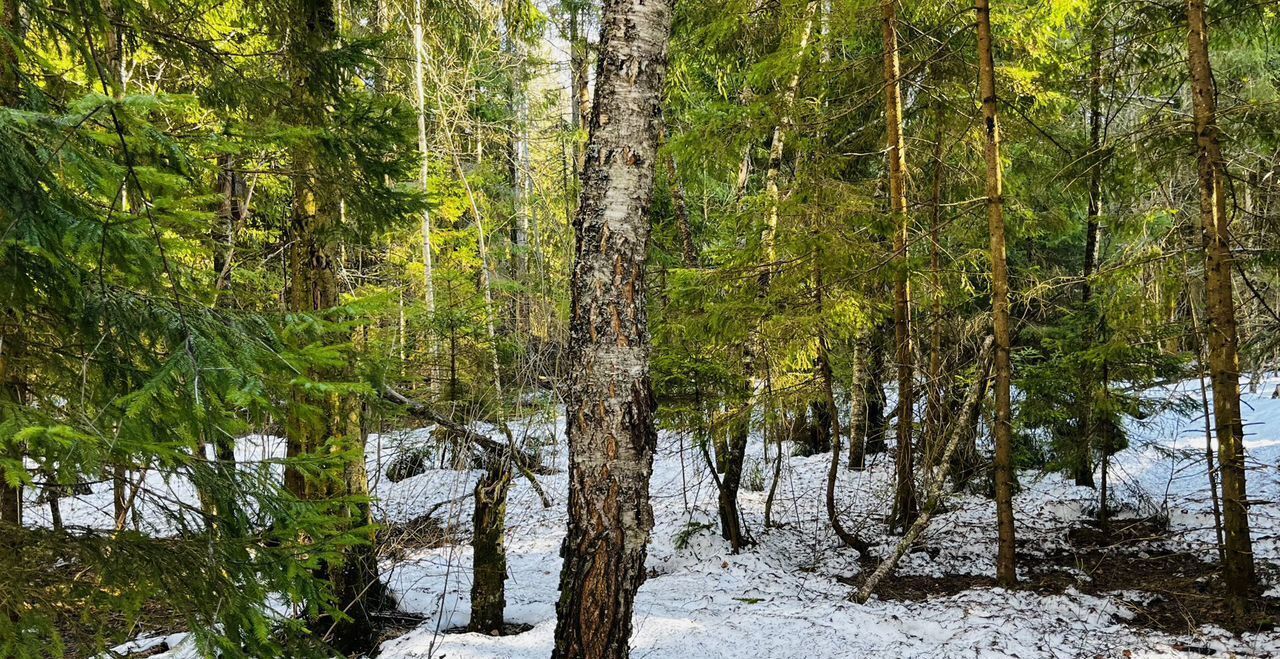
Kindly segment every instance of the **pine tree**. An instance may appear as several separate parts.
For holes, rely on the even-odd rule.
[[[1203,0],[1187,0],[1188,34],[1187,38],[1198,162],[1200,202],[1200,227],[1203,237],[1209,334],[1208,366],[1213,389],[1215,430],[1218,439],[1223,491],[1222,501],[1225,538],[1223,561],[1224,577],[1233,607],[1241,613],[1248,607],[1248,596],[1256,584],[1248,516],[1239,385],[1239,340],[1233,289],[1230,220],[1226,199],[1226,164],[1221,150],[1219,129],[1217,125],[1217,98],[1210,58],[1207,9]]]
[[[998,532],[997,578],[1002,585],[1011,586],[1017,582],[1012,501],[1014,481],[1012,442],[1011,383],[1012,379],[1009,298],[1009,281],[1006,260],[1002,163],[1000,159],[1000,141],[989,1],[978,0],[976,6],[978,41],[979,87],[983,113],[985,139],[986,183],[986,200],[989,222],[993,321],[995,341],[995,423],[993,431],[995,443],[994,474]]]

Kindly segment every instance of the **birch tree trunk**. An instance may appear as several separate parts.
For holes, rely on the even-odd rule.
[[[918,513],[914,476],[914,455],[912,441],[914,398],[914,363],[911,332],[910,290],[907,269],[907,246],[909,238],[910,221],[907,211],[905,145],[903,134],[896,8],[896,0],[882,0],[885,93],[888,145],[887,152],[891,207],[894,223],[893,245],[895,269],[894,295],[895,357],[898,379],[898,408],[895,498],[889,527],[907,530]]]
[[[1210,62],[1207,11],[1203,0],[1187,0],[1188,52],[1198,160],[1200,197],[1200,217],[1206,273],[1206,297],[1210,379],[1213,391],[1215,432],[1217,437],[1221,473],[1224,538],[1223,559],[1224,579],[1234,608],[1242,613],[1248,606],[1248,596],[1256,584],[1248,518],[1242,418],[1240,409],[1238,335],[1231,269],[1233,264],[1226,196],[1226,164],[1221,151],[1220,132],[1216,122],[1216,91]]]
[[[1015,535],[1012,502],[1014,484],[1011,415],[1011,389],[1012,369],[1010,356],[1011,342],[1009,302],[1009,284],[1006,261],[1005,228],[1003,213],[1003,190],[997,103],[994,76],[989,0],[976,0],[978,47],[979,80],[985,131],[986,190],[992,270],[991,290],[995,344],[995,421],[993,430],[995,443],[994,472],[998,532],[997,581],[1005,587],[1016,584]]]
[[[414,54],[413,76],[414,80],[417,121],[417,136],[420,159],[419,184],[423,194],[429,193],[429,142],[428,142],[424,75],[425,59],[424,26],[421,0],[414,0],[412,27]],[[432,223],[429,209],[423,208],[421,222],[424,296],[428,317],[433,317],[435,313],[435,301],[432,234]],[[435,366],[435,357],[438,351],[437,342],[431,338],[429,348],[432,356],[429,377],[430,385],[434,391],[436,387]]]
[[[529,104],[526,74],[527,53],[524,45],[518,42],[515,36],[507,34],[509,54],[515,62],[515,78],[512,82],[509,97],[514,124],[511,128],[511,178],[515,216],[511,232],[514,269],[514,279],[520,288],[514,292],[513,309],[513,328],[517,334],[527,334],[530,328],[531,301],[529,295],[529,258],[531,217],[530,200],[532,196],[531,161],[529,130]]]
[[[1091,279],[1096,268],[1101,207],[1102,161],[1101,157],[1102,117],[1101,94],[1101,51],[1103,46],[1100,25],[1094,25],[1089,84],[1089,104],[1090,164],[1085,248],[1081,294],[1084,311],[1088,315],[1093,292]],[[1093,437],[1097,425],[1094,421],[1092,395],[1096,385],[1088,373],[1082,387],[1080,428],[1083,436],[1076,466],[1075,483],[1082,486],[1094,487],[1094,467],[1093,462],[1094,442]]]
[[[784,93],[782,114],[772,133],[766,178],[766,190],[767,206],[766,225],[762,233],[762,243],[765,261],[764,281],[766,285],[772,274],[776,259],[776,238],[779,216],[780,195],[779,180],[787,133],[794,121],[792,113],[798,92],[801,70],[812,32],[815,15],[818,7],[818,0],[810,0],[806,8],[805,21],[802,28],[793,70]],[[740,180],[745,179],[745,175],[741,174]]]
[[[572,282],[569,363],[574,364],[566,392],[570,449],[568,530],[562,550],[563,560],[553,658],[627,658],[635,594],[645,577],[644,561],[653,519],[648,490],[656,441],[646,309],[645,264],[650,234],[649,222],[672,13],[671,0],[606,0],[603,10],[593,117],[582,176],[583,192],[575,221],[576,246]]]

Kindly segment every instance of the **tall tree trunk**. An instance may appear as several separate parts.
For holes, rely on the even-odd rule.
[[[930,272],[932,305],[930,317],[930,340],[925,424],[926,468],[931,469],[938,465],[944,425],[942,369],[943,289],[941,277],[941,249],[940,240],[942,193],[945,168],[944,155],[943,105],[939,102],[935,119],[937,132],[934,145],[933,160],[932,192],[930,203]]]
[[[1017,582],[1015,559],[1015,535],[1012,503],[1014,480],[1012,442],[1011,389],[1012,369],[1010,356],[1011,342],[1009,300],[1009,283],[1006,260],[1002,173],[996,92],[995,87],[989,0],[976,0],[980,91],[985,129],[986,190],[992,270],[991,290],[995,344],[995,396],[996,414],[993,432],[995,441],[994,472],[998,532],[997,579],[1001,585],[1011,586]]]
[[[419,185],[423,194],[429,194],[429,176],[430,154],[427,130],[424,71],[425,65],[424,20],[421,0],[414,0],[412,23],[414,58],[413,78],[415,91],[418,147],[420,159]],[[435,316],[435,300],[432,233],[432,223],[429,209],[424,208],[421,221],[424,298],[428,317]],[[430,339],[431,366],[428,371],[428,378],[432,388],[436,388],[435,359],[438,352],[438,344],[434,339]]]
[[[514,292],[513,309],[513,328],[517,334],[527,334],[529,330],[531,303],[529,295],[529,266],[532,184],[530,170],[532,165],[529,137],[529,104],[526,77],[526,49],[510,33],[507,37],[510,55],[515,61],[514,74],[509,97],[514,124],[511,131],[511,178],[515,218],[511,228],[511,235],[514,267],[513,278],[519,288]]]
[[[127,81],[125,42],[123,30],[117,29],[121,19],[121,11],[117,3],[107,0],[102,5],[104,15],[108,17],[106,24],[101,57],[102,63],[97,65],[97,74],[105,92],[118,101],[124,98]],[[123,458],[116,458],[111,467],[113,502],[113,517],[116,530],[124,530],[128,517],[128,466]],[[118,202],[121,212],[129,214],[136,213],[139,206],[133,203],[138,192],[126,172],[120,186]]]
[[[1101,86],[1102,82],[1101,57],[1103,46],[1099,11],[1092,41],[1089,86],[1089,104],[1090,164],[1085,249],[1081,293],[1083,312],[1091,318],[1092,277],[1095,272],[1099,238],[1099,219],[1102,207],[1102,121]],[[1080,417],[1079,425],[1082,445],[1076,458],[1075,484],[1082,486],[1094,487],[1093,453],[1095,448],[1094,435],[1097,429],[1092,400],[1095,387],[1091,374],[1086,373],[1082,388],[1083,395],[1080,404]]]
[[[313,457],[334,452],[346,456],[338,472],[318,476],[305,473],[293,465],[285,465],[285,487],[300,498],[314,500],[348,497],[354,501],[338,512],[344,529],[368,528],[371,520],[368,504],[360,502],[368,496],[360,402],[336,393],[314,394],[299,391],[289,409],[286,424],[286,447],[289,458]],[[290,153],[293,188],[292,212],[289,222],[288,274],[284,298],[289,311],[308,313],[322,312],[337,306],[340,301],[336,258],[341,209],[338,193],[340,182],[317,176],[321,157],[310,143],[292,146]],[[367,651],[376,643],[376,630],[370,613],[386,606],[387,594],[379,579],[373,544],[369,542],[348,548],[339,559],[319,567],[316,573],[330,583],[336,606],[344,616],[324,615],[313,621],[313,628],[337,649],[344,652]],[[326,90],[336,90],[340,83],[329,68],[317,68],[317,55],[328,50],[337,40],[337,25],[331,0],[299,0],[288,47],[294,120],[303,125],[324,126],[327,103]],[[309,374],[312,379],[341,381],[351,377],[346,369],[323,368]],[[320,408],[321,414],[303,412],[308,407]]]
[[[817,0],[809,0],[806,8],[805,21],[802,28],[793,70],[784,92],[781,116],[772,133],[766,178],[766,196],[767,200],[766,225],[762,232],[762,243],[765,265],[762,280],[766,286],[773,273],[777,258],[776,249],[776,239],[779,216],[780,194],[779,179],[788,131],[794,124],[793,110],[799,87],[800,76],[811,35],[816,12],[819,4]],[[745,166],[739,180],[744,180]]]
[[[898,378],[898,408],[896,470],[896,488],[890,527],[907,530],[918,513],[914,473],[914,454],[912,442],[914,398],[914,358],[912,349],[910,295],[907,259],[910,224],[907,205],[905,148],[900,90],[900,70],[897,33],[896,0],[882,0],[884,72],[888,145],[887,152],[891,208],[894,221],[893,247],[895,268],[894,277],[895,358]]]
[[[654,522],[648,491],[656,440],[646,309],[645,264],[650,233],[649,221],[672,12],[670,0],[607,0],[603,10],[595,105],[583,174],[583,192],[575,223],[576,245],[572,282],[569,363],[575,364],[566,392],[570,450],[568,531],[565,539],[553,658],[627,658],[635,593],[645,577],[646,545]]]
[[[1224,577],[1233,607],[1242,612],[1248,607],[1248,597],[1256,584],[1248,517],[1239,380],[1238,335],[1231,268],[1233,264],[1226,196],[1227,171],[1220,144],[1220,132],[1216,122],[1216,91],[1210,62],[1208,24],[1204,0],[1187,0],[1189,61],[1199,173],[1200,213],[1206,276],[1206,304],[1209,352],[1208,362],[1214,398],[1214,415],[1221,471],[1224,538],[1223,567]]]

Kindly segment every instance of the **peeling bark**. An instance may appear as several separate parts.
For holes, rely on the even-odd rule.
[[[606,0],[603,11],[594,112],[582,176],[582,197],[574,222],[576,236],[568,362],[575,365],[566,390],[570,450],[568,531],[565,539],[553,658],[627,658],[635,593],[645,577],[646,545],[654,522],[648,492],[656,439],[646,311],[645,264],[650,234],[649,213],[652,197],[672,10],[669,0]]]

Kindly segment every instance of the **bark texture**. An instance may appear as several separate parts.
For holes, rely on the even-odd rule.
[[[507,567],[504,536],[507,498],[512,476],[509,453],[505,451],[489,458],[485,471],[474,487],[475,503],[473,515],[473,578],[471,590],[471,616],[468,627],[470,631],[487,634],[500,634],[503,629]]]
[[[672,12],[670,0],[607,0],[603,6],[594,109],[582,177],[582,198],[574,221],[576,238],[570,329],[569,362],[575,365],[566,392],[570,451],[568,532],[561,552],[564,556],[553,658],[627,658],[635,593],[645,578],[644,560],[653,518],[648,492],[656,435],[649,365],[649,336],[646,323],[645,266],[650,234],[649,215],[652,196]]]
[[[1231,271],[1233,263],[1226,195],[1227,175],[1216,118],[1216,92],[1209,55],[1209,35],[1204,0],[1187,0],[1188,58],[1190,67],[1195,137],[1197,146],[1200,196],[1200,216],[1206,275],[1206,316],[1208,331],[1208,364],[1213,393],[1215,433],[1217,437],[1221,473],[1224,540],[1223,555],[1224,578],[1235,608],[1242,611],[1247,607],[1247,599],[1256,582],[1248,518],[1239,381],[1239,341]]]
[[[1011,341],[1009,299],[1009,281],[1006,262],[1005,227],[1003,212],[1003,189],[997,102],[995,87],[989,0],[976,0],[979,79],[985,133],[986,189],[992,271],[991,291],[993,314],[993,333],[995,340],[995,422],[993,430],[995,443],[994,474],[998,532],[997,579],[1001,585],[1010,586],[1016,583],[1015,542],[1012,502],[1014,483],[1011,416],[1011,389],[1012,369],[1010,355]]]

